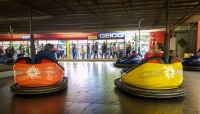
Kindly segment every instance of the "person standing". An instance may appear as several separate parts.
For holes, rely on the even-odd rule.
[[[126,57],[130,56],[131,49],[132,49],[130,41],[129,40],[126,46]]]
[[[62,46],[60,48],[60,58],[63,59],[64,59],[64,54],[65,52]]]
[[[25,49],[23,45],[21,44],[20,43],[19,49],[20,53],[24,53],[25,51]]]
[[[91,57],[94,53],[94,44],[92,44],[91,51]]]
[[[113,47],[114,49],[112,42],[109,47],[110,54],[109,52],[109,58],[112,57],[113,59]]]
[[[77,55],[77,51],[76,44],[73,44],[72,51],[73,59],[76,59]]]
[[[90,43],[88,43],[87,48],[87,59],[90,59],[91,58],[91,54]]]
[[[57,59],[61,58],[60,57],[60,46],[58,44],[56,50]]]
[[[26,53],[29,58],[29,47],[27,45],[26,49]]]
[[[40,50],[44,50],[44,47],[43,42],[40,47]]]
[[[107,51],[107,46],[105,42],[106,41],[104,41],[101,48],[102,50],[101,58],[103,59],[103,54],[106,59]]]
[[[83,45],[82,46],[81,51],[82,59],[84,59],[85,55],[85,51]]]
[[[95,42],[94,49],[94,55],[93,59],[96,59],[96,56],[98,60],[98,46],[97,42]]]
[[[113,45],[113,58],[115,58],[115,54],[117,59],[118,59],[118,55],[117,51],[118,53],[117,47],[115,42]]]

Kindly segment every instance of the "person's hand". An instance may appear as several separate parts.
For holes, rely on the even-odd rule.
[[[149,50],[148,53],[153,53],[153,50]]]

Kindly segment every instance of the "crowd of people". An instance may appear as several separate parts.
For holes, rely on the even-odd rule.
[[[75,45],[74,43],[71,49],[72,55],[72,59],[76,59],[80,57],[79,56],[83,59],[87,58],[88,59],[99,59],[97,58],[106,59],[112,58],[115,59],[123,59],[132,56],[137,56],[142,58],[141,54],[136,52],[134,48],[134,46],[130,41],[126,43],[126,45],[122,48],[120,48],[120,45],[116,45],[116,43],[112,43],[108,44],[107,45],[105,41],[100,46],[98,42],[96,42],[92,45],[91,46],[89,42],[86,46],[84,45],[82,45],[80,51],[78,51],[76,43]],[[54,57],[52,59],[56,61],[57,59],[61,59],[66,58],[66,53],[64,48],[60,45],[55,46],[55,48],[53,44],[46,44],[45,47],[42,43],[37,53],[37,55],[42,56],[50,55],[49,54],[48,52],[52,52],[50,54],[53,54]],[[9,58],[13,58],[13,56],[17,54],[18,59],[20,57],[29,56],[30,48],[27,46],[23,46],[21,43],[18,50],[19,53],[17,53],[16,48],[15,50],[13,46],[8,47],[4,51],[2,47],[0,47],[0,58],[4,57]],[[144,60],[152,56],[156,56],[163,57],[163,51],[164,45],[161,43],[156,43],[158,44],[154,45],[153,49],[151,49],[144,55],[143,60]],[[200,48],[197,53],[197,55],[200,55]]]
[[[106,44],[105,40],[102,44],[103,45],[99,45],[98,41],[93,44],[91,46],[89,42],[87,45],[87,47],[86,45],[84,49],[84,45],[81,46],[80,55],[82,59],[85,59],[87,56],[87,59],[100,59],[98,58],[105,59],[111,59],[109,58],[117,59],[121,58],[128,57],[131,55],[131,51],[134,51],[134,46],[130,44],[132,43],[130,41],[122,48],[120,48],[120,45],[118,45],[115,43]],[[72,58],[75,59],[79,58],[79,52],[76,44],[73,44],[72,49]],[[86,51],[85,49],[86,47]]]
[[[73,44],[71,49],[72,59],[76,59],[80,58],[85,59],[85,58],[90,59],[99,59],[99,58],[103,59],[107,59],[111,58],[116,59],[127,57],[128,57],[131,55],[131,51],[134,51],[134,46],[130,44],[132,43],[130,41],[122,48],[120,48],[120,45],[115,44],[117,43],[112,43],[108,44],[104,41],[100,46],[98,42],[96,42],[93,44],[92,45],[89,43],[85,46],[86,45],[82,45],[80,50],[79,51],[76,44]],[[30,55],[30,48],[29,46],[25,46],[22,44],[20,44],[18,48],[14,49],[13,45],[4,50],[3,49],[1,46],[0,51],[0,59],[2,56],[6,56],[8,58],[13,58],[14,54],[15,56],[16,54],[17,58],[22,57],[29,57]],[[62,59],[67,57],[65,49],[60,45],[58,43],[58,45],[54,47],[54,45],[50,46],[50,44],[46,44],[46,45],[41,44],[37,49],[36,47],[36,54],[39,54],[45,50],[50,50],[53,52],[54,52],[56,59]],[[52,49],[49,48],[51,47]],[[45,47],[46,46],[48,47]]]
[[[16,51],[13,46],[11,46],[7,47],[4,51],[3,47],[0,47],[0,58],[4,57],[5,58],[12,58],[16,52]]]

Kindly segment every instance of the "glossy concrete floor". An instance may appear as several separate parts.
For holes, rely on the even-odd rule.
[[[69,80],[68,88],[66,90],[55,93],[39,95],[16,95],[12,94],[9,90],[10,85],[14,83],[13,77],[4,78],[0,79],[0,114],[200,114],[200,72],[184,71],[184,81],[182,85],[186,87],[188,91],[186,96],[178,98],[166,99],[158,99],[144,98],[130,95],[116,88],[113,82],[118,76],[119,78],[121,68],[116,68],[112,66],[113,62],[61,62],[60,64],[66,68],[65,73]]]

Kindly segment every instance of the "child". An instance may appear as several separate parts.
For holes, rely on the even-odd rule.
[[[129,57],[134,56],[138,56],[138,53],[137,55],[136,51],[133,50],[130,55]]]
[[[150,52],[145,53],[144,57],[144,61],[145,60],[150,57],[155,56],[163,57],[163,44],[161,43],[157,43],[154,47],[154,49],[149,51]]]
[[[36,58],[42,57],[47,58],[49,58],[56,62],[57,62],[57,60],[55,56],[55,52],[54,45],[52,44],[47,44],[44,46],[44,50],[39,51],[39,52],[36,56]]]
[[[82,47],[81,51],[82,57],[83,60],[85,56],[85,51],[83,47],[83,44]]]

